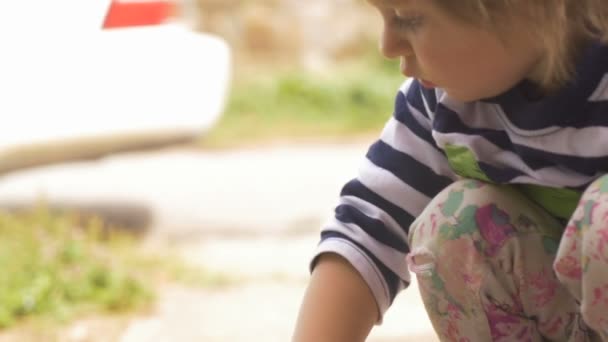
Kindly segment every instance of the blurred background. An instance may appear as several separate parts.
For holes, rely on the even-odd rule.
[[[250,143],[252,139],[265,141],[286,139],[290,141],[320,138],[330,139],[375,134],[390,114],[396,87],[403,81],[395,68],[398,64],[380,57],[377,50],[377,38],[380,26],[379,17],[365,1],[347,0],[330,1],[262,0],[258,1],[220,0],[197,0],[192,3],[199,15],[196,27],[201,31],[216,34],[226,39],[233,52],[233,68],[232,87],[226,110],[219,124],[207,139],[211,145],[219,144],[223,146],[235,144],[240,140],[234,137],[246,138],[243,142]]]
[[[0,109],[9,118],[0,143],[0,321],[0,341],[289,341],[308,276],[308,263],[318,241],[319,226],[331,215],[342,185],[356,175],[358,165],[391,113],[394,96],[402,81],[397,62],[383,59],[376,50],[381,18],[362,0],[184,0],[178,1],[32,0],[0,5],[0,40],[9,52],[0,57],[4,79],[0,89],[12,99]],[[374,329],[369,341],[436,341],[414,285],[400,296],[380,327]]]

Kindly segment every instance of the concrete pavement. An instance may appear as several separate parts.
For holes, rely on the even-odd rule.
[[[176,286],[161,291],[156,309],[148,316],[135,319],[124,332],[121,342],[163,341],[288,341],[307,280],[307,264],[317,242],[319,226],[331,213],[342,185],[354,176],[367,147],[367,142],[349,144],[290,146],[281,146],[235,151],[205,151],[178,149],[122,155],[97,161],[51,166],[8,175],[0,179],[0,203],[4,206],[20,206],[42,197],[51,205],[101,211],[109,220],[117,220],[147,232],[148,241],[174,244],[187,261],[213,271],[229,274],[243,280],[229,287],[210,290],[187,288]],[[386,317],[384,324],[373,331],[369,341],[436,341],[414,285],[400,296]]]
[[[176,237],[186,234],[258,234],[271,232],[281,234],[304,230],[314,230],[332,211],[342,184],[354,176],[365,149],[364,144],[348,144],[333,146],[282,146],[245,150],[209,152],[183,149],[168,149],[163,151],[127,154],[95,161],[49,166],[6,175],[0,178],[0,205],[17,205],[34,201],[40,197],[56,205],[107,209],[108,215],[125,207],[140,209],[139,215],[146,215],[150,230]]]

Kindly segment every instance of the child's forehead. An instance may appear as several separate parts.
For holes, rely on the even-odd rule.
[[[378,7],[393,8],[405,8],[403,9],[418,7],[421,5],[430,5],[431,0],[366,0],[371,4]]]

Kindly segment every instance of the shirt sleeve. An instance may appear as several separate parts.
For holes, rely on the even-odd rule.
[[[433,108],[437,105],[434,91],[422,88],[416,80],[408,80],[401,88],[396,97],[394,113],[386,125],[379,139],[369,149],[356,178],[347,183],[342,189],[334,217],[321,228],[321,239],[311,265],[312,269],[318,256],[327,252],[337,253],[347,259],[362,275],[375,297],[382,316],[391,304],[398,292],[408,286],[410,279],[405,258],[409,250],[407,242],[409,226],[435,195],[457,178],[449,167],[444,153],[436,145],[432,136]]]

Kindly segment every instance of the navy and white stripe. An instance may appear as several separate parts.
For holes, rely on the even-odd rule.
[[[598,44],[591,47],[578,67],[576,79],[554,95],[535,101],[527,100],[524,91],[529,86],[525,81],[498,97],[470,103],[462,103],[452,99],[440,89],[426,90],[415,80],[409,80],[404,83],[396,97],[394,115],[387,123],[378,141],[371,146],[361,166],[358,178],[344,185],[334,218],[324,226],[317,255],[327,252],[337,253],[348,259],[366,280],[375,296],[382,313],[389,307],[398,291],[407,286],[409,279],[405,259],[409,249],[407,243],[409,226],[436,194],[459,177],[450,166],[444,148],[450,145],[465,147],[471,152],[479,167],[491,181],[503,184],[533,184],[559,188],[582,189],[600,176],[608,173],[608,46]]]

